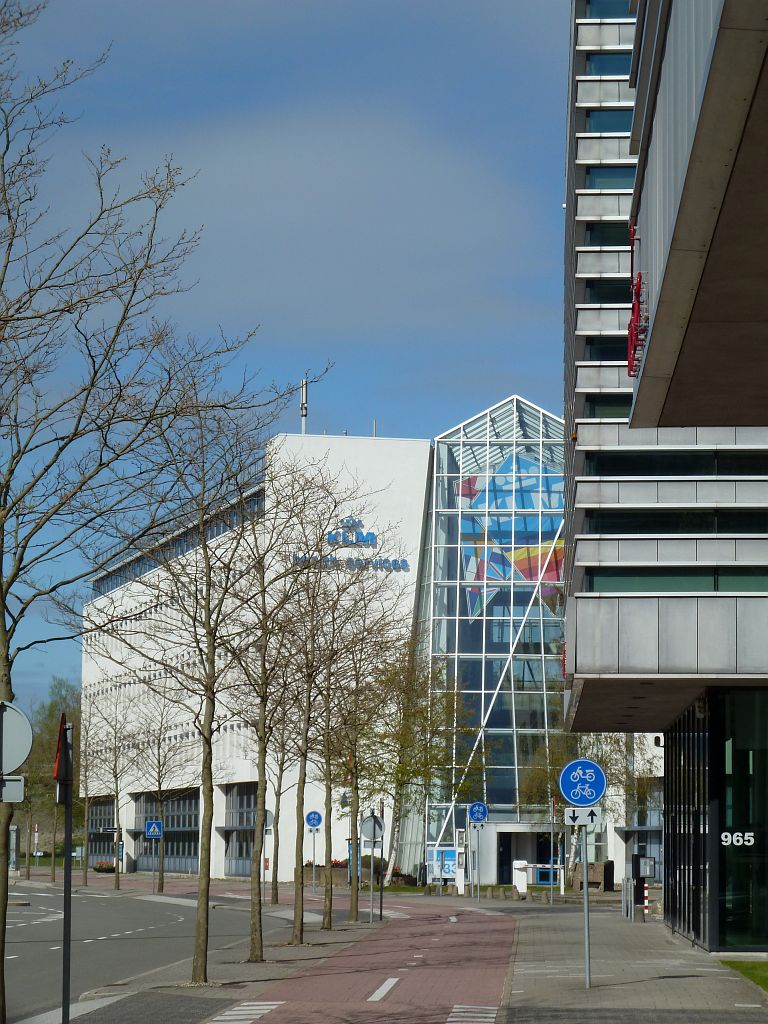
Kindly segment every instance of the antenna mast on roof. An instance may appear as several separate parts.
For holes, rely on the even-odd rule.
[[[308,399],[308,380],[302,378],[300,392],[300,405],[301,427],[301,434],[305,436],[307,425]]]

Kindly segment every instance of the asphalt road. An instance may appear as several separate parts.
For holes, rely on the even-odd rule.
[[[72,896],[71,1002],[76,1002],[81,994],[190,957],[193,947],[195,908],[192,898],[139,895],[113,895],[79,892]],[[19,882],[12,887],[8,916],[5,971],[9,1024],[57,1008],[61,999],[63,897],[60,888],[28,887]],[[230,907],[218,898],[210,917],[210,950],[224,948],[245,940],[248,933],[247,902],[230,900]],[[287,921],[265,915],[264,928],[271,941],[281,941],[281,935],[288,927]],[[30,906],[17,905],[28,899]]]

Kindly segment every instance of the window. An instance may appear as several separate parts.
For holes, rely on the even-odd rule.
[[[680,568],[661,569],[656,567],[647,569],[646,568],[606,568],[587,570],[585,576],[586,590],[593,592],[707,592],[715,590],[715,574],[712,569]]]
[[[585,532],[592,534],[719,534],[724,535],[755,534],[768,534],[768,511],[760,509],[731,510],[727,509],[652,510],[614,511],[587,511]]]
[[[634,165],[622,166],[592,166],[587,168],[586,175],[586,189],[632,189],[634,185],[635,169]]]
[[[628,418],[632,399],[631,395],[609,394],[594,394],[586,396],[585,407],[585,418]]]
[[[745,567],[721,569],[703,568],[618,568],[589,569],[586,574],[587,589],[593,592],[738,592],[744,591],[768,592],[768,567]]]
[[[629,280],[592,279],[586,282],[585,302],[592,304],[603,304],[632,303],[632,288]]]
[[[663,451],[613,452],[588,452],[585,461],[585,474],[597,476],[709,476],[716,474],[715,452],[697,451]]]
[[[594,19],[630,18],[629,4],[629,0],[587,0],[586,11],[586,17]]]
[[[629,246],[630,242],[628,224],[623,222],[608,222],[591,222],[587,224],[585,240],[588,246]],[[626,352],[626,340],[624,346]]]
[[[627,361],[627,340],[626,336],[619,338],[586,338],[584,357],[586,361]]]
[[[632,110],[618,110],[602,109],[589,111],[587,115],[586,128],[589,133],[618,133],[629,132],[631,128]]]
[[[618,76],[629,75],[631,60],[631,52],[623,52],[619,53],[593,53],[588,55],[586,63],[586,74],[592,76]],[[627,111],[628,115],[631,121],[631,111]],[[628,128],[619,130],[630,130]]]

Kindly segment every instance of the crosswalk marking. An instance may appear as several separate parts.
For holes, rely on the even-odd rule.
[[[248,1024],[261,1018],[271,1011],[283,1005],[283,1001],[246,1002],[231,1007],[214,1018],[209,1024],[233,1024],[238,1021],[242,1024]]]
[[[447,1019],[447,1024],[468,1024],[476,1022],[479,1024],[492,1024],[496,1021],[497,1007],[466,1005],[455,1005]]]

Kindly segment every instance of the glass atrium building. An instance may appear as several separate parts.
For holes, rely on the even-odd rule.
[[[489,819],[481,864],[483,882],[512,883],[512,861],[549,862],[549,813],[544,800],[532,807],[530,773],[539,770],[552,730],[562,729],[564,611],[562,585],[563,421],[515,395],[436,438],[431,495],[422,567],[418,615],[432,661],[432,700],[445,688],[455,694],[451,761],[430,794],[425,811],[425,861],[435,863],[435,851],[465,846],[468,803],[479,799],[489,806]]]

